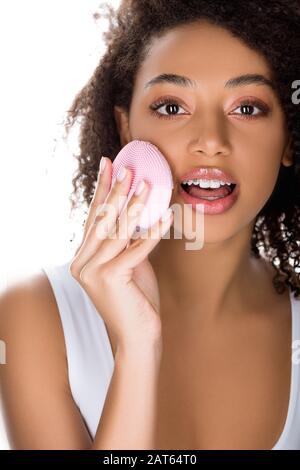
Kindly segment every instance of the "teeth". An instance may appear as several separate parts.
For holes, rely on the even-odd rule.
[[[201,187],[202,188],[209,188],[216,189],[221,187],[225,185],[226,183],[229,187],[231,183],[227,183],[223,181],[217,180],[209,180],[197,179],[195,180],[186,180],[181,183],[185,184],[192,185],[197,185]]]

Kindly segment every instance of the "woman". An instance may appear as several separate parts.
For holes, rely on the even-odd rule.
[[[83,202],[90,206],[82,241],[70,263],[51,267],[3,293],[1,299],[1,335],[9,350],[7,364],[1,368],[2,397],[10,441],[13,448],[51,449],[300,449],[299,365],[291,358],[293,341],[300,338],[299,278],[296,269],[299,262],[299,110],[292,100],[293,82],[300,77],[300,13],[297,1],[250,2],[126,0],[115,14],[110,8],[110,29],[106,35],[107,51],[89,82],[73,101],[67,128],[82,116],[78,172],[73,181],[76,199],[83,188]],[[193,222],[180,231],[181,237],[173,236],[181,228],[174,215],[154,227],[155,237],[136,240],[131,239],[137,220],[132,218],[127,240],[103,236],[103,226],[120,231],[126,219],[101,214],[100,209],[104,201],[117,207],[118,198],[127,194],[130,187],[130,172],[110,190],[112,161],[123,146],[135,139],[148,141],[158,146],[170,165],[174,181],[171,205],[186,209]],[[232,206],[218,213],[204,213],[204,246],[197,250],[186,250],[186,242],[194,233],[197,213],[194,207],[189,206],[180,188],[190,171],[201,168],[222,170],[237,187],[236,198]],[[129,202],[145,202],[149,190],[147,181],[143,190]],[[98,170],[101,154],[110,156],[101,160],[101,174]],[[170,229],[170,237],[162,237]]]

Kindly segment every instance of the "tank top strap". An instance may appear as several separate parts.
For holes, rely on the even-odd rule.
[[[63,264],[42,266],[41,268],[48,278],[56,300],[64,335],[67,358],[69,383],[73,398],[83,417],[92,438],[96,432],[114,367],[114,359],[105,323],[87,293],[71,274],[69,270],[70,261]]]
[[[293,411],[291,421],[291,430],[289,438],[290,444],[290,448],[295,449],[300,449],[300,298],[295,298],[293,293],[291,293],[292,313],[292,319],[293,323],[292,332],[292,368],[293,380],[292,387],[293,389],[291,393],[292,400],[291,407]]]
[[[291,337],[292,341],[291,346],[291,370],[290,391],[287,415],[282,433],[274,446],[271,450],[293,450],[300,449],[300,398],[299,394],[300,390],[300,315],[300,298],[295,298],[290,288],[289,290],[291,311]]]

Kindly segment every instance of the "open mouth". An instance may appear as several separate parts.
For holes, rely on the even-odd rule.
[[[208,201],[212,201],[224,198],[231,194],[235,190],[236,184],[231,183],[230,185],[226,184],[218,188],[202,188],[198,185],[194,184],[181,183],[181,187],[185,192],[191,196],[199,199],[203,199]]]

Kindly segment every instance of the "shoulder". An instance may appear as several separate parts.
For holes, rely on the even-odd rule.
[[[10,444],[13,448],[29,448],[37,437],[30,434],[26,428],[29,421],[42,437],[40,419],[37,415],[50,414],[50,403],[58,396],[69,395],[67,365],[63,333],[55,300],[45,273],[40,272],[14,282],[0,292],[0,333],[1,341],[4,346],[4,359],[1,360],[0,373],[1,403],[5,412],[3,416],[6,420],[5,424]],[[41,440],[43,446],[47,446],[52,440],[48,437]]]
[[[17,342],[24,347],[27,342],[31,339],[36,343],[46,341],[44,347],[48,346],[52,348],[52,352],[66,358],[66,354],[63,331],[60,319],[58,308],[52,288],[47,276],[44,272],[40,271],[13,282],[0,292],[0,322],[1,340],[8,341],[7,346],[13,345],[17,349]]]
[[[91,443],[91,439],[78,409],[73,399],[69,385],[67,361],[63,331],[60,316],[53,291],[47,276],[41,271],[11,284],[0,292],[0,332],[1,340],[5,345],[5,362],[0,365],[0,378],[1,400],[3,406],[6,430],[11,447],[15,449],[88,449]]]

